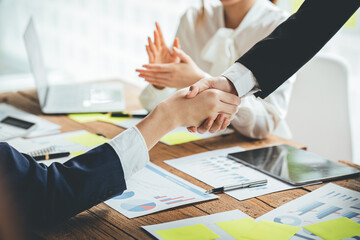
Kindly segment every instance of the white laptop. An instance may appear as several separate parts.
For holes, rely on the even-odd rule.
[[[47,114],[70,113],[103,112],[117,112],[125,110],[125,103],[122,84],[117,82],[78,83],[65,85],[50,85],[45,68],[39,40],[35,28],[32,18],[30,20],[24,34],[24,41],[30,65],[35,81],[39,100],[42,111]]]

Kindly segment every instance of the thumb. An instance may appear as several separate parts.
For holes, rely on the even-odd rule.
[[[173,47],[173,50],[174,54],[180,58],[181,62],[185,63],[189,63],[191,61],[191,57],[187,55],[184,51],[175,47]]]
[[[205,78],[200,80],[191,86],[190,85],[189,91],[186,95],[186,98],[192,98],[196,96],[198,94],[210,88],[211,84],[212,78]]]

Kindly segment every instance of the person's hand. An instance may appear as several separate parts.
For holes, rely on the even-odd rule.
[[[161,109],[167,116],[171,116],[172,120],[176,127],[182,126],[186,127],[193,126],[199,126],[207,119],[208,123],[211,124],[217,119],[225,124],[218,127],[218,131],[226,128],[226,120],[232,120],[241,101],[241,99],[235,95],[214,89],[207,90],[200,93],[194,98],[188,99],[185,97],[187,90],[183,89],[178,91],[172,96],[158,105],[156,108]]]
[[[180,88],[184,88],[189,86],[195,83],[202,78],[205,77],[205,74],[185,52],[180,49],[173,47],[173,56],[180,58],[180,63],[156,64],[151,64],[143,65],[144,69],[137,69],[136,71],[140,73],[139,76],[144,78],[148,82],[153,85],[163,87]]]
[[[150,37],[148,37],[148,45],[146,45],[146,50],[149,58],[149,62],[150,64],[157,63],[171,63],[178,62],[180,61],[178,57],[172,53],[165,43],[165,41],[163,37],[161,29],[158,23],[156,21],[155,26],[156,24],[156,29],[154,32],[154,41],[153,43]],[[175,38],[173,43],[173,47],[180,48],[179,39]]]
[[[167,133],[180,126],[199,126],[206,120],[205,124],[213,125],[215,119],[222,123],[217,130],[223,130],[234,116],[240,103],[240,98],[232,94],[226,93],[218,90],[212,89],[201,92],[196,97],[189,99],[185,97],[187,90],[186,89],[178,91],[171,97],[157,105],[153,111],[151,111],[147,117],[139,123],[136,126],[143,136],[149,150]]]
[[[161,29],[158,23],[156,21],[155,26],[156,24],[156,29],[154,32],[154,41],[153,43],[150,37],[148,37],[148,45],[146,45],[146,49],[149,59],[149,63],[152,64],[171,63],[178,62],[180,61],[178,57],[174,55],[166,45],[163,37]],[[173,43],[173,47],[180,48],[179,38],[175,38]],[[153,85],[155,88],[159,89],[163,89],[164,87],[165,86]]]
[[[186,96],[188,98],[192,98],[196,96],[200,93],[208,89],[216,89],[229,93],[236,95],[237,95],[237,92],[234,85],[226,78],[222,76],[217,76],[219,77],[204,78],[197,82],[191,86],[190,85],[189,91]],[[187,128],[191,132],[195,132],[204,133],[208,131],[212,133],[217,131],[221,125],[221,129],[224,123],[223,123],[220,118],[219,120],[218,117],[213,124],[209,124],[209,119],[203,124],[201,126],[197,127],[193,126]],[[228,122],[226,127],[231,123],[229,122]]]

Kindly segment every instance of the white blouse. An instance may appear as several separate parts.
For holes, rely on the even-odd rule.
[[[181,48],[189,55],[202,70],[213,76],[219,76],[254,45],[260,40],[268,35],[281,23],[289,16],[282,10],[277,7],[267,0],[257,0],[236,29],[225,28],[223,7],[221,3],[213,3],[205,5],[205,20],[195,27],[195,23],[200,9],[190,8],[182,17],[176,34],[180,41]],[[286,115],[292,88],[295,79],[294,75],[274,92],[265,99],[257,98],[252,95],[243,97],[237,113],[234,119],[231,123],[236,130],[243,135],[252,138],[261,139],[272,133],[285,138],[291,138],[291,133],[284,119]],[[174,93],[178,89],[170,88],[159,90],[150,85],[145,88],[140,97],[140,101],[145,109],[151,111],[159,103]]]

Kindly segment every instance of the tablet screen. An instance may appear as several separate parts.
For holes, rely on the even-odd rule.
[[[228,157],[238,161],[263,172],[292,184],[298,185],[303,184],[322,181],[329,180],[359,173],[359,171],[341,164],[328,160],[320,156],[310,152],[287,145],[278,145],[269,147],[228,154]]]

